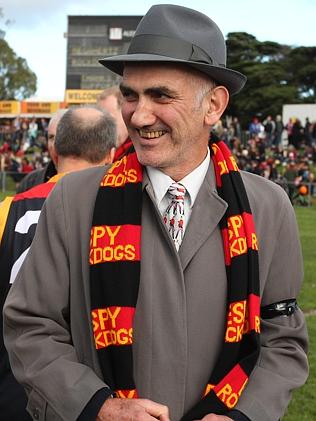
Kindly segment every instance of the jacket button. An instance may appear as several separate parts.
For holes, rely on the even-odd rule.
[[[35,408],[33,411],[33,418],[36,420],[38,420],[40,416],[40,412],[38,408]]]

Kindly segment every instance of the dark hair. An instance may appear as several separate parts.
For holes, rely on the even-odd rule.
[[[55,141],[55,148],[58,155],[66,157],[69,156],[79,157],[91,163],[97,163],[101,162],[114,146],[116,148],[116,125],[114,120],[106,110],[100,110],[93,106],[84,106],[84,107],[69,109],[60,120],[57,129]]]

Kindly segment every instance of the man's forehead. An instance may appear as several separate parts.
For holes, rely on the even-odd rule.
[[[117,97],[113,94],[112,94],[108,96],[100,100],[99,99],[99,103],[102,107],[102,105],[109,111],[118,107],[118,101]]]
[[[163,79],[172,83],[181,79],[191,79],[200,82],[212,82],[213,80],[208,76],[186,64],[179,63],[151,62],[135,63],[126,63],[123,72],[123,83],[133,78],[137,78],[149,80],[157,80],[157,83]]]

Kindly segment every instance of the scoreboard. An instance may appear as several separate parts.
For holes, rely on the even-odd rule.
[[[66,91],[71,90],[73,94],[78,90],[83,90],[87,92],[95,90],[102,90],[119,82],[119,76],[110,71],[100,64],[98,60],[104,57],[126,53],[131,39],[142,16],[68,16],[67,47]]]

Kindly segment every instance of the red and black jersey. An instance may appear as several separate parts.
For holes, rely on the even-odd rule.
[[[7,353],[3,343],[2,322],[2,308],[10,287],[10,284],[13,283],[17,273],[28,251],[34,237],[37,224],[42,207],[46,199],[58,180],[63,175],[57,175],[45,183],[40,184],[24,192],[11,197],[6,198],[0,205],[0,302],[1,306],[0,329],[0,418],[8,420],[18,419],[22,421],[31,420],[25,409],[27,403],[27,399],[22,386],[18,384],[12,374]]]
[[[49,182],[40,184],[25,192],[16,195],[12,198],[7,198],[2,204],[0,208],[0,269],[1,277],[0,281],[1,287],[6,286],[14,281],[16,274],[24,259],[34,237],[37,223],[40,215],[41,209],[48,195],[55,185],[56,182],[59,177],[57,176],[52,178]]]

